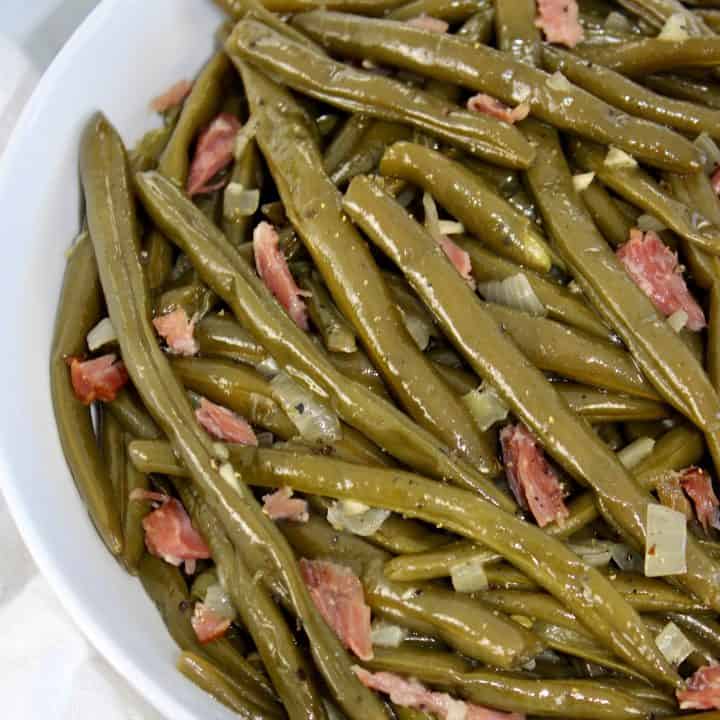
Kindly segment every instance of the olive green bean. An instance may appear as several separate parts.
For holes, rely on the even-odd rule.
[[[588,187],[580,192],[581,197],[585,206],[604,238],[614,247],[618,247],[626,243],[629,239],[631,229],[636,225],[621,210],[614,199],[610,195],[602,183],[593,180]]]
[[[534,0],[495,0],[495,28],[498,49],[507,52],[515,60],[534,66],[540,64],[541,52],[541,39],[540,32],[535,22],[537,12]]]
[[[571,409],[592,423],[618,422],[632,420],[654,420],[666,418],[669,414],[668,406],[652,400],[610,393],[587,386],[568,383],[561,383],[556,385],[556,389]]]
[[[487,0],[412,0],[393,9],[385,15],[388,19],[406,21],[421,16],[428,16],[444,20],[450,23],[463,22],[481,10],[490,7],[492,3]]]
[[[137,574],[140,562],[145,552],[145,536],[142,521],[150,509],[148,503],[130,500],[131,494],[136,490],[141,491],[148,490],[150,485],[148,476],[140,471],[130,462],[126,462],[124,468],[126,495],[125,504],[126,508],[122,518],[123,528],[123,549],[122,558],[124,566],[132,574]],[[120,446],[121,450],[125,452],[127,441],[123,441]]]
[[[631,602],[637,611],[643,613],[684,611],[691,612],[707,608],[696,599],[679,589],[672,586],[663,580],[655,578],[647,578],[643,575],[629,572],[611,572],[608,576],[616,589]]]
[[[457,36],[467,41],[486,44],[491,40],[494,29],[494,20],[495,10],[492,4],[480,10],[467,19],[457,31]]]
[[[165,291],[157,300],[155,304],[155,311],[157,315],[165,314],[182,307],[188,318],[202,318],[211,310],[217,301],[217,296],[202,283],[194,278],[189,284],[176,287]]]
[[[194,335],[202,355],[224,358],[248,365],[255,366],[268,357],[266,350],[254,340],[250,333],[243,328],[228,314],[208,314],[196,325]]]
[[[425,524],[395,515],[391,515],[374,534],[367,538],[370,542],[393,553],[410,553],[423,552],[438,547],[447,543],[448,539],[446,535],[434,531]]]
[[[697,635],[710,645],[715,655],[720,654],[720,624],[711,617],[707,617],[700,615],[693,615],[685,613],[673,612],[668,615],[669,619],[682,628],[688,629]]]
[[[175,122],[169,123],[166,122],[162,127],[152,129],[144,134],[129,153],[129,160],[131,167],[134,172],[155,169],[159,158],[163,151],[174,129],[175,123],[179,114],[175,114]]]
[[[515,128],[490,117],[469,112],[389,77],[378,76],[320,56],[300,44],[282,37],[266,26],[256,22],[244,20],[237,25],[225,46],[232,59],[242,58],[274,74],[294,89],[347,111],[360,112],[387,120],[405,123],[498,164],[514,167],[527,167],[533,159],[526,142]],[[403,29],[403,24],[384,21]]]
[[[481,45],[471,44],[450,36],[426,33],[411,27],[398,27],[389,21],[364,19],[332,12],[314,11],[295,18],[293,23],[332,51],[358,58],[368,58],[381,63],[402,68],[491,95],[510,105],[528,101],[532,115],[561,129],[599,142],[612,143],[651,165],[687,172],[699,169],[699,154],[691,144],[676,133],[653,123],[624,114],[577,87],[555,87],[547,73],[508,58],[506,54]]]
[[[328,8],[333,8],[347,12],[355,12],[365,15],[381,15],[402,4],[404,0],[330,0],[326,4]],[[262,0],[262,6],[272,13],[297,13],[311,10],[316,6],[314,0]],[[218,0],[222,5],[227,6],[229,11],[236,17],[243,17],[234,9],[238,6],[243,7],[248,0]]]
[[[364,115],[357,113],[349,115],[341,127],[334,136],[324,151],[323,158],[323,166],[326,173],[331,176],[339,166],[348,159],[367,129],[375,121]]]
[[[667,96],[707,106],[716,110],[720,108],[720,88],[715,84],[696,80],[678,75],[648,75],[643,78],[643,83],[650,88]]]
[[[173,258],[173,248],[157,230],[153,229],[148,235],[144,244],[144,255],[140,255],[143,261],[149,289],[152,292],[157,292],[165,286],[172,272]]]
[[[243,152],[242,156],[236,159],[229,182],[231,184],[240,184],[246,191],[262,187],[262,171],[260,157],[255,140],[250,140]],[[229,218],[223,210],[222,225],[222,230],[231,243],[238,245],[249,240],[249,228],[253,216],[242,215]]]
[[[161,438],[161,433],[155,422],[144,408],[135,391],[129,386],[120,391],[114,400],[105,404],[105,408],[115,417],[125,431],[132,436],[148,440],[152,440]]]
[[[350,379],[361,384],[371,391],[385,399],[390,399],[387,389],[380,374],[367,356],[361,349],[352,354],[342,353],[328,353],[328,359],[338,371]]]
[[[128,495],[126,483],[125,470],[127,459],[125,451],[125,440],[122,426],[117,420],[113,414],[106,411],[106,406],[103,407],[100,436],[102,455],[105,465],[107,474],[114,493],[114,498],[120,519],[124,517],[126,503]]]

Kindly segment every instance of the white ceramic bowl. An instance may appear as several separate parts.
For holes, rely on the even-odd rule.
[[[180,78],[193,76],[210,54],[220,14],[208,0],[105,0],[80,27],[43,77],[20,120],[0,167],[0,201],[3,239],[1,300],[4,305],[4,350],[0,358],[4,410],[0,415],[0,484],[22,534],[37,563],[72,616],[100,652],[165,716],[174,720],[217,720],[235,717],[179,675],[173,666],[178,652],[139,582],[126,574],[104,549],[88,518],[66,466],[57,436],[49,392],[48,363],[52,330],[64,267],[64,253],[78,229],[80,201],[77,158],[80,133],[92,112],[102,109],[130,144],[155,122],[147,106],[150,99]]]

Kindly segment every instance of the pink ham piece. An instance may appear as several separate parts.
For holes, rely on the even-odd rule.
[[[512,124],[523,120],[529,115],[530,107],[527,103],[521,103],[514,108],[510,108],[499,100],[489,95],[483,93],[479,93],[469,98],[466,105],[469,111],[485,114],[507,123]]]
[[[143,519],[142,523],[145,533],[145,542],[149,552],[175,566],[180,566],[184,561],[186,572],[191,575],[195,570],[196,560],[211,558],[210,550],[202,537],[192,525],[191,521],[183,505],[176,499],[164,494],[138,489],[129,494],[132,501],[148,501],[161,504]]]
[[[84,405],[89,405],[96,400],[108,402],[114,400],[118,392],[128,382],[128,374],[122,361],[116,361],[116,354],[107,354],[94,359],[83,361],[75,357],[69,357],[66,362],[70,365],[71,381],[75,395]]]
[[[439,239],[439,243],[445,254],[462,277],[474,291],[476,284],[472,274],[472,264],[468,253],[456,244],[447,236],[441,235]]]
[[[330,626],[346,648],[350,650],[361,660],[368,661],[373,658],[371,634],[371,611],[365,602],[363,588],[361,582],[348,567],[325,561],[303,559],[299,560],[303,578],[315,605],[325,621]]]
[[[307,522],[309,518],[308,507],[307,503],[304,499],[296,498],[292,498],[293,490],[288,487],[283,487],[271,494],[263,496],[263,511],[271,520],[288,520],[296,522]]]
[[[274,227],[266,222],[261,222],[255,228],[253,234],[253,248],[255,263],[258,273],[266,286],[285,309],[298,326],[304,330],[308,330],[308,316],[305,303],[301,297],[309,295],[297,286],[288,266],[287,262],[279,247],[279,239]]]
[[[685,689],[676,691],[678,701],[682,710],[701,710],[720,709],[720,664],[702,667],[696,671],[687,682]]]
[[[185,79],[176,82],[163,93],[152,100],[150,104],[151,109],[158,113],[162,113],[181,104],[190,92],[192,88],[192,83]]]
[[[389,695],[391,702],[400,706],[434,714],[443,720],[524,720],[525,714],[497,712],[481,706],[455,699],[445,693],[431,691],[416,680],[408,679],[394,673],[386,672],[373,673],[354,665],[353,670],[360,681],[367,688]]]
[[[191,624],[198,640],[202,644],[206,644],[224,636],[231,624],[230,620],[219,615],[214,611],[206,606],[201,601],[195,604]]]
[[[190,169],[187,185],[187,192],[190,196],[218,189],[225,184],[226,179],[210,184],[212,178],[232,161],[234,144],[238,132],[241,126],[239,120],[229,113],[221,113],[203,130],[198,139]]]
[[[548,42],[561,44],[573,48],[584,39],[584,33],[579,21],[579,8],[576,0],[537,0],[538,15],[534,24],[543,31]]]
[[[197,354],[199,347],[194,337],[195,322],[189,319],[186,312],[183,308],[179,307],[170,312],[153,319],[153,325],[160,336],[165,340],[170,351],[176,355],[191,356]]]
[[[717,195],[720,195],[720,168],[716,169],[711,178],[711,184],[714,191]]]
[[[446,33],[449,27],[448,23],[440,19],[423,14],[407,21],[407,24],[417,28],[439,33]]]
[[[514,495],[521,507],[530,510],[541,528],[554,521],[562,525],[569,513],[563,499],[563,491],[556,472],[550,465],[532,433],[522,424],[504,426],[500,434],[500,440],[507,479]]]
[[[205,398],[201,398],[200,405],[195,411],[196,418],[202,427],[214,438],[227,442],[254,446],[258,446],[258,440],[252,428],[245,419],[228,409],[212,402]]]
[[[720,503],[714,491],[710,475],[700,468],[690,467],[682,471],[679,478],[681,487],[692,500],[698,520],[706,532],[712,527],[720,530]]]
[[[644,233],[638,229],[631,229],[629,241],[617,250],[616,254],[622,265],[638,287],[649,297],[656,309],[667,317],[681,309],[688,315],[687,328],[697,332],[706,326],[703,310],[689,292],[678,263],[677,255],[666,246],[655,232],[649,231]]]

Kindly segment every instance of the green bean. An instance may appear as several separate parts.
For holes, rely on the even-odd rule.
[[[255,366],[268,357],[267,353],[263,347],[255,341],[249,333],[227,314],[208,314],[196,325],[194,337],[198,343],[202,355],[225,358],[237,362]]]
[[[339,310],[353,325],[370,358],[403,406],[413,418],[451,448],[472,461],[480,471],[490,474],[498,472],[493,450],[478,431],[468,411],[440,380],[403,325],[399,313],[395,310],[376,264],[366,244],[341,212],[341,197],[320,167],[320,158],[317,148],[303,131],[304,126],[295,113],[292,97],[283,89],[243,65],[242,74],[251,105],[258,120],[257,139],[269,165],[288,213],[299,233]],[[277,113],[276,107],[283,107],[284,113]]]
[[[699,615],[692,615],[685,613],[672,612],[668,615],[669,619],[682,628],[688,629],[697,635],[710,645],[715,655],[720,654],[720,623],[710,617],[706,617]]]
[[[172,271],[173,258],[172,247],[167,241],[157,230],[153,229],[145,239],[144,248],[144,254],[140,256],[144,263],[144,267],[149,289],[153,292],[157,292],[165,286]]]
[[[516,60],[532,66],[539,65],[541,56],[541,39],[540,32],[535,24],[536,12],[536,7],[533,0],[495,0],[495,27],[498,49],[507,52]]]
[[[629,354],[617,346],[545,318],[532,316],[522,311],[490,303],[483,303],[483,307],[509,336],[523,353],[534,365],[542,370],[553,372],[578,382],[652,400],[659,400],[658,394],[643,376]]]
[[[720,108],[720,88],[715,84],[692,79],[677,75],[650,75],[643,78],[643,83],[650,88],[665,95],[707,106],[716,110]]]
[[[179,671],[196,685],[224,705],[232,710],[241,718],[249,720],[258,720],[269,717],[281,717],[280,712],[268,713],[268,708],[261,708],[254,704],[250,698],[246,697],[245,687],[231,678],[218,667],[202,656],[187,652],[182,652],[176,665]]]
[[[623,197],[659,220],[672,230],[705,251],[715,255],[720,254],[720,230],[690,208],[666,194],[655,180],[646,172],[640,168],[610,167],[605,163],[606,149],[589,142],[576,140],[571,143],[573,157],[585,170],[594,172],[599,180]]]
[[[300,44],[286,39],[259,23],[246,20],[239,22],[225,47],[232,58],[241,57],[275,74],[294,89],[345,110],[364,113],[387,120],[405,123],[498,164],[514,167],[527,167],[533,159],[525,141],[516,129],[493,118],[472,113],[387,77],[376,76],[318,55]],[[402,28],[401,24],[387,21]]]
[[[556,89],[547,73],[508,58],[506,54],[484,46],[470,44],[451,36],[441,35],[433,36],[411,27],[398,27],[388,21],[362,19],[336,13],[314,11],[295,18],[293,23],[332,51],[358,58],[368,58],[383,64],[396,66],[492,95],[510,105],[528,101],[532,115],[569,132],[601,142],[614,144],[650,164],[685,172],[699,169],[699,154],[691,144],[676,133],[653,123],[627,115],[614,109],[585,91],[575,87]]]
[[[374,121],[366,116],[358,113],[349,115],[342,126],[337,132],[325,150],[323,157],[323,166],[326,173],[330,175],[349,157],[368,128]]]
[[[250,140],[242,155],[235,162],[229,182],[242,185],[243,189],[248,190],[260,188],[262,184],[262,171],[260,157],[255,141]],[[238,245],[249,240],[249,227],[253,216],[236,216],[229,219],[223,211],[222,226],[223,232],[231,243]]]
[[[520,273],[524,274],[537,297],[547,311],[548,317],[574,327],[601,338],[612,339],[609,329],[600,319],[598,315],[580,299],[564,287],[557,284],[533,272],[501,258],[485,249],[477,243],[460,235],[453,240],[468,253],[472,264],[473,276],[479,283],[494,281],[500,281]]]
[[[165,291],[157,300],[155,307],[156,314],[160,315],[168,313],[179,307],[183,309],[189,318],[197,317],[202,318],[211,310],[217,301],[217,296],[202,283],[195,279],[188,284],[176,287]]]
[[[362,686],[352,672],[350,661],[332,630],[325,624],[308,593],[290,548],[273,523],[263,513],[254,497],[239,476],[229,483],[226,473],[219,473],[211,440],[195,420],[191,405],[158,344],[150,319],[149,299],[137,251],[136,224],[131,197],[126,156],[119,136],[104,118],[98,115],[94,117],[85,131],[81,145],[81,176],[87,204],[89,225],[110,317],[117,332],[124,362],[143,401],[171,442],[174,449],[190,470],[195,483],[213,512],[217,514],[236,549],[247,543],[247,531],[253,533],[266,554],[270,566],[275,568],[310,641],[312,655],[332,694],[351,718],[380,718],[385,716],[384,709],[373,695]],[[301,715],[303,707],[296,707],[291,710]],[[351,695],[353,700],[351,708],[347,700]]]
[[[423,15],[444,20],[450,23],[463,22],[481,10],[485,9],[491,5],[487,0],[413,0],[403,4],[387,13],[386,17],[391,20],[406,21]]]
[[[451,572],[452,567],[471,560],[478,560],[484,564],[495,562],[500,556],[495,553],[485,550],[470,542],[462,540],[446,545],[434,550],[409,554],[400,554],[386,563],[384,567],[384,574],[389,580],[407,582],[447,577]]]
[[[133,389],[127,387],[120,391],[114,400],[104,405],[116,419],[127,433],[136,437],[149,440],[159,439],[161,435],[160,431],[151,416],[147,413]]]
[[[404,674],[449,691],[454,691],[469,701],[509,712],[528,713],[550,717],[602,720],[619,720],[623,718],[645,718],[656,709],[667,710],[668,700],[661,696],[662,700],[650,700],[610,686],[599,680],[552,680],[530,677],[516,673],[506,673],[485,669],[474,669],[455,655],[441,651],[401,648],[395,649],[376,648],[375,656],[367,665],[371,670]]]
[[[333,303],[328,292],[317,273],[312,270],[299,275],[299,285],[311,294],[307,299],[308,312],[313,323],[319,332],[328,351],[339,353],[352,353],[357,350],[356,335],[353,329]]]
[[[491,40],[494,29],[494,20],[495,8],[491,5],[470,16],[457,31],[457,36],[471,42],[486,44]]]
[[[50,374],[52,401],[61,445],[71,473],[92,521],[105,544],[114,556],[122,553],[122,536],[119,508],[115,498],[112,479],[104,462],[93,431],[90,409],[76,397],[71,384],[67,358],[85,354],[87,334],[101,318],[101,291],[92,243],[88,231],[83,231],[70,250],[55,325],[50,358]]]
[[[455,217],[496,252],[502,256],[541,272],[547,272],[552,264],[552,254],[545,241],[531,222],[519,214],[482,179],[458,163],[450,160],[440,153],[420,145],[406,142],[398,142],[386,151],[380,164],[380,171],[383,175],[399,177],[421,187],[430,194]]]
[[[643,613],[660,612],[669,612],[685,610],[690,612],[707,608],[691,596],[659,579],[647,578],[641,574],[626,572],[611,572],[608,576],[616,589],[631,602],[636,610]]]
[[[140,471],[130,462],[125,462],[126,509],[123,515],[123,547],[122,560],[127,570],[132,574],[137,574],[140,562],[145,552],[145,537],[142,520],[149,511],[148,503],[128,500],[135,490],[143,491],[149,489],[149,477]],[[126,441],[123,441],[120,447],[124,451],[126,447]]]
[[[706,33],[708,29],[700,17],[685,7],[683,3],[678,0],[619,0],[619,4],[646,22],[655,29],[661,29],[669,17],[674,14],[682,14],[685,21],[686,31],[691,35],[698,35]]]
[[[127,461],[124,434],[122,426],[112,414],[106,411],[103,405],[100,436],[102,454],[110,484],[113,490],[114,498],[121,522],[124,515],[128,494],[126,485],[125,468]]]
[[[650,74],[665,71],[679,71],[685,68],[713,68],[720,63],[720,38],[702,36],[676,41],[653,38],[647,38],[626,42],[619,46],[580,46],[576,50],[582,57],[596,64],[602,65],[630,77],[642,78]]]
[[[354,12],[366,15],[380,15],[402,4],[403,0],[328,0],[327,7],[349,12]],[[311,10],[316,6],[314,0],[262,0],[262,6],[273,13],[297,13]],[[248,0],[220,0],[221,4],[229,6],[243,5]],[[233,14],[237,17],[243,17],[232,10]]]
[[[635,547],[644,547],[647,506],[654,501],[650,493],[639,488],[614,454],[599,441],[587,424],[581,423],[539,371],[529,364],[497,326],[436,245],[435,241],[390,198],[370,182],[356,177],[345,196],[345,208],[375,244],[379,245],[401,268],[412,286],[431,309],[445,333],[477,373],[496,388],[502,399],[525,424],[535,432],[549,454],[574,478],[591,486],[605,518],[619,528]],[[720,608],[720,588],[710,580],[720,571],[689,537],[686,555],[688,571],[678,579],[709,605]],[[558,188],[545,182],[542,189],[553,188],[552,197],[565,209],[573,195],[570,175],[566,169],[569,188],[559,195]],[[540,167],[554,155],[562,161],[562,156],[554,152],[537,159]],[[534,168],[528,174],[535,184],[540,180]],[[552,229],[558,228],[548,216],[544,207],[545,220]],[[579,237],[577,223],[572,224],[572,238]],[[566,242],[566,234],[552,233],[559,241]]]
[[[463,369],[451,367],[438,362],[433,361],[436,371],[454,391],[459,395],[464,395],[478,387],[479,381],[475,375],[467,372]]]
[[[423,552],[447,543],[447,536],[433,531],[425,524],[391,514],[373,535],[367,538],[370,542],[393,553],[408,553]]]
[[[152,129],[144,134],[129,153],[129,161],[133,171],[144,171],[156,168],[159,157],[164,149],[174,129],[175,122],[171,123],[165,123],[162,127]],[[177,121],[177,114],[174,120]]]
[[[618,247],[626,243],[629,239],[631,230],[635,225],[620,209],[615,201],[610,195],[602,183],[593,181],[588,187],[580,192],[581,197],[586,208],[605,239],[614,247]]]
[[[592,423],[601,423],[634,420],[654,420],[666,418],[669,413],[669,408],[664,404],[647,399],[609,393],[586,386],[569,383],[561,383],[555,386],[557,390],[571,409]]]
[[[383,398],[389,400],[389,394],[381,376],[368,357],[361,349],[352,354],[341,353],[328,353],[328,359],[338,371],[348,378],[363,385],[369,390]]]

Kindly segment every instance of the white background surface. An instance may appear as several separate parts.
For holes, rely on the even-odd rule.
[[[0,625],[3,641],[0,645],[0,687],[3,692],[3,716],[9,720],[98,720],[161,720],[160,716],[137,696],[117,674],[98,656],[63,610],[46,582],[38,573],[14,526],[0,494]],[[0,0],[0,156],[4,149],[14,121],[39,77],[74,30],[99,0]]]

